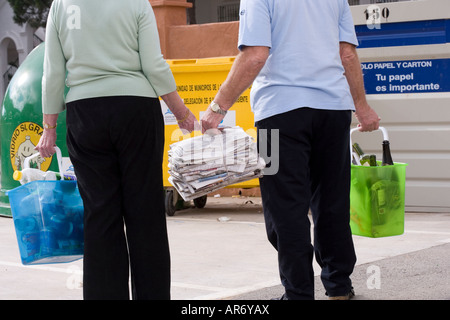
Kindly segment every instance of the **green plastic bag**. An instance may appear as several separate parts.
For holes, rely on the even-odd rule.
[[[394,165],[386,166],[381,166],[381,162],[378,160],[378,166],[362,166],[351,164],[351,171],[350,206],[350,223],[352,234],[374,238],[400,235],[404,233],[405,208],[405,191],[406,169],[407,164],[394,162]],[[385,140],[389,139],[384,128],[380,128],[385,136]]]
[[[357,235],[371,237],[384,237],[404,234],[405,202],[405,177],[407,164],[399,163],[394,163],[394,166],[381,166],[373,167],[352,165],[351,171],[350,212],[350,222],[352,234]]]

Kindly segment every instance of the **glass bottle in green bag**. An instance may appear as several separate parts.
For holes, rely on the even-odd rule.
[[[364,166],[377,166],[376,157],[375,155],[366,155],[361,148],[358,143],[355,143],[351,146],[353,147],[353,151],[360,157],[360,164]]]
[[[390,144],[388,140],[384,140],[382,144],[383,149],[382,158],[382,166],[390,165],[394,165],[391,154],[390,148]]]

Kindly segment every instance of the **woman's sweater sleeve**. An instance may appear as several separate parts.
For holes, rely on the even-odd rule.
[[[156,20],[154,13],[148,1],[145,1],[146,4],[138,20],[139,26],[139,32],[138,36],[140,57],[142,70],[158,96],[167,94],[176,90],[176,85],[175,80],[169,66],[163,57],[161,53],[160,43]]]
[[[53,4],[49,13],[46,28],[45,52],[44,59],[44,69],[42,81],[42,110],[44,114],[57,114],[65,110],[64,96],[66,73],[66,62],[56,27],[54,17],[55,6]]]

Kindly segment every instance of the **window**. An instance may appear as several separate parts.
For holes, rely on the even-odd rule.
[[[239,20],[239,12],[240,4],[238,1],[237,3],[223,4],[219,5],[217,9],[217,14],[219,23],[220,22],[235,21]]]

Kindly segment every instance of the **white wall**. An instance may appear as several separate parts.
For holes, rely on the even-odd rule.
[[[29,53],[33,48],[33,36],[34,30],[27,25],[20,26],[13,22],[13,11],[9,4],[6,0],[0,0],[0,101],[3,101],[4,93],[5,93],[3,75],[9,67],[8,62],[8,47],[15,47],[17,51],[17,55],[19,59],[19,65],[23,62]]]
[[[382,119],[381,124],[388,129],[392,153],[395,162],[409,163],[406,169],[406,204],[409,210],[444,212],[450,212],[450,92],[429,92],[425,93],[412,93],[368,94],[368,101]],[[439,43],[430,45],[397,46],[358,49],[361,62],[380,62],[421,60],[450,59],[450,43]],[[388,7],[390,11],[389,22],[419,21],[424,20],[450,19],[450,0],[425,0],[406,3],[383,3],[380,7]],[[360,135],[364,151],[381,155],[381,133]],[[365,21],[364,9],[368,6],[353,6],[352,11],[356,25],[364,25]],[[429,79],[439,84],[440,79]],[[381,32],[385,21],[381,21]]]

